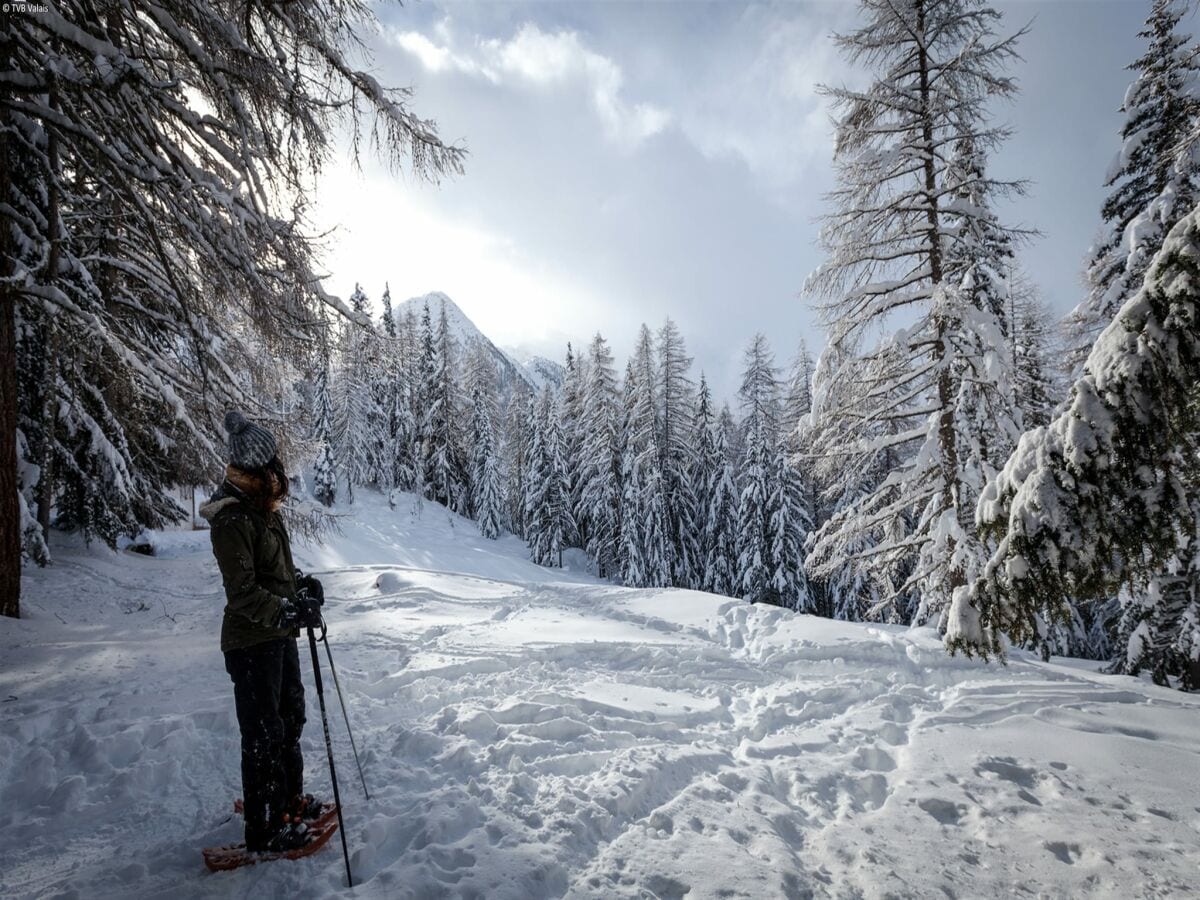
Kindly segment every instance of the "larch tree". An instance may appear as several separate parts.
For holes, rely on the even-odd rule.
[[[1007,381],[1004,327],[978,287],[980,274],[994,275],[990,249],[974,240],[983,228],[1005,233],[989,208],[972,205],[968,197],[991,197],[1021,190],[1020,183],[998,181],[987,172],[986,156],[1004,140],[1007,131],[989,122],[989,103],[1012,96],[1017,87],[1005,70],[1016,57],[1017,35],[997,38],[998,12],[979,0],[860,0],[862,27],[835,38],[848,61],[865,65],[871,76],[864,89],[825,88],[837,108],[835,163],[838,185],[829,197],[834,210],[825,216],[821,239],[828,258],[809,280],[832,344],[852,354],[882,328],[893,331],[873,347],[862,351],[853,405],[837,413],[855,421],[859,462],[888,447],[904,455],[881,483],[833,516],[818,533],[816,547],[829,556],[869,552],[869,566],[896,571],[912,555],[917,562],[905,580],[888,588],[893,603],[912,590],[920,598],[914,621],[942,623],[946,611],[984,556],[973,529],[973,494],[987,465],[971,423],[963,418],[965,393],[984,387],[989,376]]]
[[[370,124],[387,161],[433,177],[460,169],[462,150],[442,144],[433,126],[410,111],[411,92],[387,90],[352,61],[361,51],[360,36],[375,23],[371,8],[358,3],[250,4],[231,17],[224,7],[167,0],[153,5],[137,0],[99,15],[94,5],[68,0],[37,12],[6,17],[0,55],[0,175],[0,614],[18,616],[23,535],[36,534],[26,523],[60,506],[105,540],[174,518],[167,489],[176,481],[212,476],[222,455],[221,417],[229,406],[238,405],[290,435],[300,427],[262,397],[275,397],[282,373],[266,360],[293,360],[297,374],[311,368],[322,309],[350,316],[349,308],[320,289],[315,241],[301,214],[340,125]],[[18,382],[18,333],[43,338],[22,352],[39,360],[40,383]]]

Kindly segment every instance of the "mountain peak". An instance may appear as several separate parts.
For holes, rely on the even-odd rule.
[[[411,310],[419,316],[428,304],[431,317],[436,320],[444,309],[451,333],[462,351],[481,343],[495,363],[498,375],[498,385],[502,398],[507,399],[519,380],[536,393],[548,384],[557,389],[562,384],[562,367],[552,361],[537,357],[523,362],[496,346],[474,323],[450,296],[439,290],[405,300],[397,306],[397,314],[401,315]]]

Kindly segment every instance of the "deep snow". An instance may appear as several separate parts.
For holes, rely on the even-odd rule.
[[[331,640],[373,797],[364,803],[336,703],[331,708],[358,897],[577,897],[1183,896],[1200,883],[1200,699],[1058,659],[1047,665],[1018,652],[1007,668],[947,657],[931,633],[836,623],[681,590],[628,590],[597,582],[581,572],[535,568],[517,540],[484,541],[471,523],[408,498],[394,510],[366,495],[339,537],[297,555],[326,582]],[[241,824],[227,812],[239,784],[236,722],[217,641],[222,595],[205,532],[160,534],[155,558],[57,542],[55,566],[24,577],[26,620],[0,622],[0,897],[316,897],[345,891],[337,841],[310,859],[214,875],[203,870],[199,847],[238,839]],[[329,793],[314,693],[305,745],[311,789]]]

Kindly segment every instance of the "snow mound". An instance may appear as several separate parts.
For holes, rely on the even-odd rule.
[[[386,571],[380,573],[375,580],[375,585],[381,593],[396,593],[404,589],[409,584],[400,573],[392,571]]]

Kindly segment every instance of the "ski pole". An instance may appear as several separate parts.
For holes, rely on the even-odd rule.
[[[348,887],[353,887],[346,835],[341,806],[330,732],[324,699],[322,679],[319,667],[319,660],[313,626],[307,628],[315,681],[323,727],[334,797],[335,806],[346,868]],[[323,640],[326,630],[323,620],[321,626]]]
[[[326,635],[324,631],[320,640],[324,643],[331,672],[351,744],[365,799],[369,800],[369,793],[365,782],[365,778],[354,738],[352,732],[344,699],[334,664],[330,646]]]

